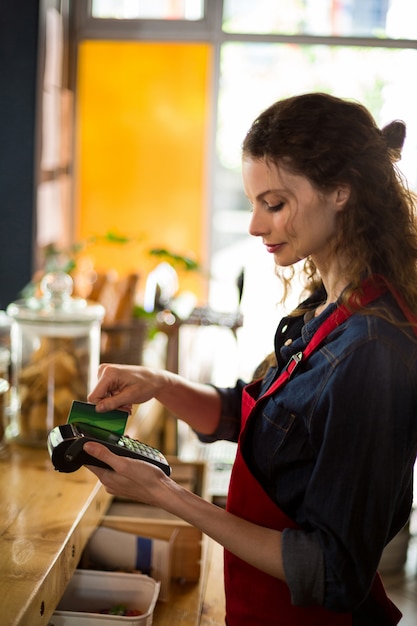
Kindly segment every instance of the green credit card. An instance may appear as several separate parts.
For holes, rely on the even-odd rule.
[[[95,408],[95,404],[73,400],[67,423],[75,423],[75,422],[87,424],[105,429],[119,435],[123,435],[125,430],[129,413],[119,410],[113,410],[108,412],[100,413],[96,412]]]

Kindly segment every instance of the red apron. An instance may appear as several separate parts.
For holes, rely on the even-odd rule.
[[[257,569],[225,550],[226,621],[228,626],[352,626],[352,613],[336,613],[320,606],[300,607],[292,605],[289,589],[286,583]],[[322,342],[327,335],[352,314],[345,306],[339,306],[319,328],[303,352],[294,355],[283,372],[263,396],[258,398],[261,382],[257,381],[247,386],[243,391],[241,431],[229,488],[227,510],[240,517],[261,526],[281,531],[287,528],[298,528],[297,524],[287,516],[269,497],[247,467],[241,452],[241,443],[248,423],[258,403],[284,385],[300,361],[304,361]],[[402,615],[388,598],[378,574],[374,581],[371,592],[375,599],[390,619],[392,624],[397,624]],[[360,300],[360,305],[364,306],[386,291],[387,287],[384,281],[375,284],[368,281],[363,286],[363,295]],[[416,319],[403,305],[398,296],[393,293],[407,318],[416,323]]]

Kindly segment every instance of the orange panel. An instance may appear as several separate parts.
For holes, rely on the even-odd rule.
[[[208,244],[206,231],[206,161],[209,120],[210,86],[209,81],[211,49],[207,43],[167,43],[87,41],[80,45],[79,60],[77,116],[77,217],[76,238],[81,241],[113,231],[131,237],[136,242],[125,245],[107,244],[90,246],[89,251],[97,269],[116,268],[122,275],[128,271],[139,271],[143,277],[142,287],[147,274],[156,264],[154,259],[149,257],[148,250],[153,247],[163,247],[179,254],[188,254],[205,266]],[[193,288],[199,297],[205,296],[203,282],[194,278],[191,282],[181,276],[181,288]]]

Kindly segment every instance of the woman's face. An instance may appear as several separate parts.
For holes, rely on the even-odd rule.
[[[254,159],[244,156],[242,168],[244,188],[253,210],[249,230],[251,235],[261,237],[268,252],[273,255],[277,265],[287,266],[310,256],[318,268],[324,268],[330,263],[336,232],[336,217],[345,205],[349,195],[347,189],[341,188],[327,194],[319,193],[312,185],[306,177],[289,173],[286,169],[261,159]]]

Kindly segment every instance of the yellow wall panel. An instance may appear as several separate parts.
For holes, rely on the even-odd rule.
[[[91,246],[88,251],[98,270],[114,268],[122,274],[138,270],[142,277],[142,287],[147,274],[157,263],[149,257],[148,250],[153,247],[163,247],[179,254],[189,254],[205,266],[207,253],[206,212],[206,173],[207,139],[210,121],[210,45],[198,43],[165,43],[85,41],[79,47],[77,119],[77,149],[76,239],[81,241],[113,231],[126,235],[140,242],[122,247],[108,244]],[[181,288],[193,288],[200,298],[204,293],[203,281],[181,278]]]

